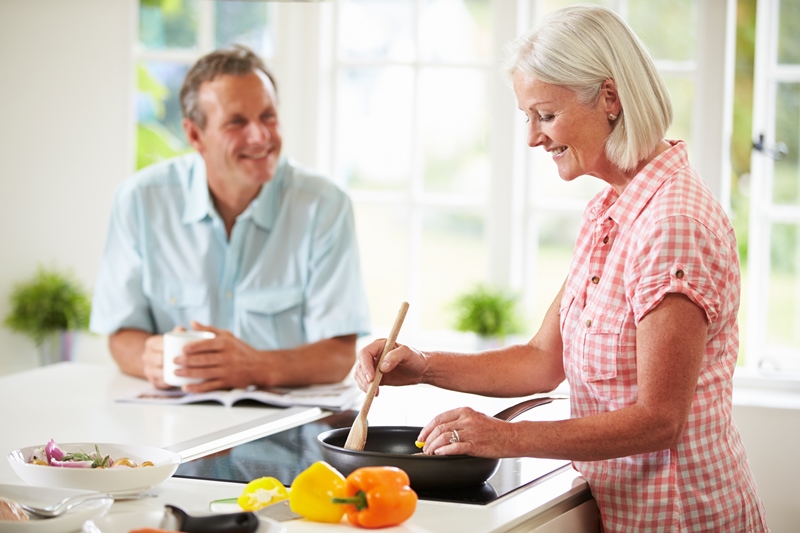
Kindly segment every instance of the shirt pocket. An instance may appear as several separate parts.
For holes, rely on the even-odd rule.
[[[612,314],[597,312],[592,315],[584,314],[583,323],[585,327],[585,332],[583,336],[583,341],[581,363],[581,373],[584,380],[591,382],[609,380],[617,377],[617,360],[621,347],[623,319]]]
[[[190,320],[196,320],[202,322],[207,319],[208,295],[208,288],[204,285],[173,281],[163,281],[157,283],[153,283],[147,295],[152,303],[152,308],[157,332],[166,332],[177,326],[189,327]]]
[[[237,302],[239,310],[240,329],[245,340],[258,349],[272,349],[291,348],[304,344],[303,307],[304,299],[303,288],[299,285],[240,291],[237,295]]]

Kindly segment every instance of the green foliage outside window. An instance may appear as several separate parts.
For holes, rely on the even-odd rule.
[[[173,134],[157,120],[150,121],[140,121],[137,125],[137,170],[159,161],[187,152],[188,150],[184,143]],[[169,96],[169,90],[154,77],[140,64],[137,68],[137,89],[141,96],[149,99],[155,116],[159,118],[163,117],[165,112],[164,102]]]

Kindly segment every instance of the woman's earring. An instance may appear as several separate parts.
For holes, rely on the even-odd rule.
[[[617,115],[613,114],[609,114],[608,116],[609,120],[613,122],[614,121],[617,119]]]

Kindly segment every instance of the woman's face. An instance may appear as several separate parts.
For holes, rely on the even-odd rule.
[[[605,153],[605,143],[612,129],[609,114],[616,105],[616,92],[610,103],[605,85],[596,104],[586,105],[580,103],[575,92],[567,88],[546,83],[518,72],[514,76],[513,85],[519,108],[526,114],[528,125],[528,145],[532,147],[541,146],[550,154],[557,166],[560,177],[566,181],[571,181],[582,175],[596,176],[613,185],[618,184],[621,178],[619,171],[608,159]]]

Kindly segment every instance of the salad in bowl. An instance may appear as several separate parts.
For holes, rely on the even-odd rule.
[[[12,451],[7,458],[13,470],[22,480],[31,485],[88,490],[120,495],[137,493],[151,488],[161,483],[173,475],[181,461],[180,454],[164,449],[144,446],[103,443],[73,443],[57,444],[52,438],[47,444],[31,446]]]

